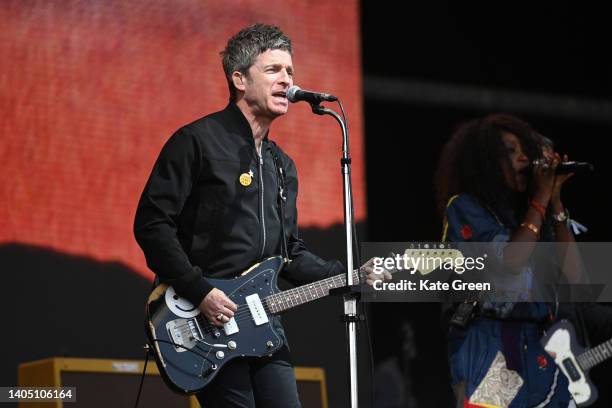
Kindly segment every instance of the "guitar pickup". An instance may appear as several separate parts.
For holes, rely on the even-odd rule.
[[[226,335],[230,335],[239,332],[239,329],[234,317],[232,317],[229,321],[229,322],[224,324],[224,330]]]
[[[253,294],[246,297],[245,299],[249,308],[254,321],[256,326],[258,326],[269,322],[269,320],[266,312],[260,298],[259,298],[258,294]]]
[[[569,358],[565,358],[562,362],[563,366],[566,370],[569,377],[570,377],[571,381],[578,381],[581,377],[579,370],[577,368],[571,358],[567,357]]]

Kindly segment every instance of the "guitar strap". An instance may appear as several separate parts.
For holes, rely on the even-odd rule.
[[[587,348],[591,349],[591,344],[589,334],[584,320],[583,303],[576,303],[576,313],[580,326],[582,333],[584,344]]]
[[[277,176],[278,186],[278,196],[277,201],[281,226],[282,242],[282,255],[288,263],[290,260],[288,252],[287,242],[285,230],[285,214],[284,209],[287,198],[285,188],[285,172],[280,161],[278,153],[278,149],[274,141],[269,141],[269,143]]]

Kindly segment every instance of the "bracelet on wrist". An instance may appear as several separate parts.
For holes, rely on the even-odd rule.
[[[569,221],[569,213],[565,208],[564,210],[558,213],[554,214],[552,214],[552,218],[555,224],[567,224]]]
[[[541,215],[543,221],[546,217],[546,207],[534,200],[530,200],[529,205],[533,208]]]
[[[538,237],[539,239],[539,228],[533,224],[532,223],[528,223],[524,222],[520,224],[520,226],[528,229],[532,232],[533,232],[537,239]]]

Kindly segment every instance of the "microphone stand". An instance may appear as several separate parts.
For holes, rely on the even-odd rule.
[[[341,165],[341,170],[343,178],[344,218],[346,238],[346,265],[347,271],[346,280],[347,286],[334,290],[335,293],[343,294],[344,304],[344,311],[343,320],[346,324],[348,340],[349,367],[350,381],[350,392],[351,408],[358,408],[357,343],[356,323],[362,319],[357,313],[357,293],[351,287],[356,283],[353,279],[353,235],[352,231],[353,219],[352,193],[351,174],[351,160],[349,152],[349,141],[347,125],[339,114],[332,110],[320,105],[320,103],[311,103],[312,112],[318,115],[329,115],[335,118],[341,127],[343,139]]]

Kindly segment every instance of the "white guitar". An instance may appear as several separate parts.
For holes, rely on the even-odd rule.
[[[588,377],[588,371],[596,365],[612,357],[612,339],[585,351],[584,349],[577,344],[575,330],[572,324],[566,320],[562,320],[550,328],[542,339],[541,342],[545,350],[553,356],[557,365],[567,378],[569,382],[569,390],[578,406],[583,407],[593,404],[596,400],[598,396],[597,390]]]

